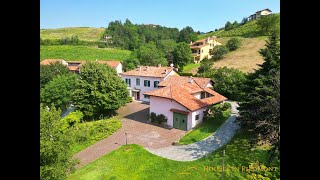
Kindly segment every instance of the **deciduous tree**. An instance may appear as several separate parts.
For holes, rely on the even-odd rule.
[[[174,61],[174,65],[179,68],[179,71],[182,71],[184,66],[192,62],[192,52],[188,44],[184,42],[179,42],[181,43],[178,43],[173,53]]]

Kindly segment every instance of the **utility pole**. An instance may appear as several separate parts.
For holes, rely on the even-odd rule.
[[[222,180],[224,180],[224,160],[225,154],[225,150],[223,150],[223,154],[222,165]]]

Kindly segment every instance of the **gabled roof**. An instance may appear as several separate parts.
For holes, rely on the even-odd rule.
[[[165,67],[147,66],[141,66],[141,70],[138,69],[140,68],[137,68],[133,70],[122,73],[120,74],[122,75],[133,76],[137,76],[154,77],[166,77],[170,72],[174,70],[174,68],[172,67]],[[165,70],[167,70],[166,72],[165,74]]]
[[[200,87],[195,80],[193,83],[183,82],[185,83],[177,84],[169,83],[170,85],[151,91],[144,93],[146,95],[160,97],[174,100],[178,103],[185,107],[190,111],[194,111],[201,108],[227,100],[227,98],[223,96],[209,88],[204,88]],[[193,94],[199,92],[201,92],[204,91],[212,95],[212,96],[204,99],[200,99],[196,98]],[[204,83],[207,80],[203,80]]]
[[[53,64],[54,63],[63,61],[63,59],[46,59],[42,61],[41,60],[40,64],[45,65]]]
[[[188,83],[190,77],[186,76],[169,76],[166,80],[159,83],[158,86],[166,86],[175,85],[179,85],[183,84]],[[199,88],[204,88],[206,87],[208,83],[212,82],[213,84],[213,81],[209,78],[192,77],[192,79],[201,87]]]

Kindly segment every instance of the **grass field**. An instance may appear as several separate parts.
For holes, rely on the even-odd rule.
[[[224,58],[215,62],[214,63],[213,68],[217,68],[226,66],[226,67],[230,68],[232,67],[240,70],[246,73],[255,71],[254,70],[254,69],[258,69],[260,67],[256,64],[261,64],[263,63],[263,59],[259,52],[260,49],[265,48],[265,44],[267,39],[267,36],[259,36],[261,37],[249,38],[239,38],[242,40],[242,44],[239,49],[236,50],[228,53]],[[188,72],[195,74],[196,74],[199,66],[195,66],[193,67],[188,65]],[[223,38],[218,38],[218,40],[224,44],[232,37],[221,37]]]
[[[98,28],[80,27],[69,27],[71,28],[67,28],[47,29],[41,29],[40,32],[40,37],[43,39],[60,39],[66,37],[71,37],[72,35],[79,36],[77,37],[81,40],[92,41],[98,41],[105,30],[105,28]]]
[[[235,136],[229,143],[213,153],[211,153],[207,156],[195,161],[183,162],[170,160],[154,155],[150,153],[142,147],[134,144],[122,147],[75,171],[73,174],[69,175],[67,179],[74,180],[118,179],[156,179],[180,180],[191,179],[220,179],[221,175],[222,151],[225,150],[225,179],[231,180],[246,179],[251,179],[247,176],[254,176],[254,174],[263,174],[273,179],[280,178],[280,162],[276,161],[267,167],[277,167],[277,170],[268,172],[265,171],[245,172],[245,168],[249,169],[250,163],[257,162],[264,164],[266,164],[267,158],[267,150],[260,148],[251,148],[248,143],[248,135],[240,131]]]
[[[240,48],[234,51],[229,52],[224,58],[215,62],[214,63],[213,67],[216,68],[223,67],[225,66],[229,68],[233,67],[247,73],[248,72],[252,72],[260,67],[256,64],[261,64],[263,63],[263,59],[259,52],[260,49],[265,48],[265,45],[267,37],[261,36],[263,37],[249,38],[241,38],[242,40],[242,44]],[[231,38],[218,38],[224,43],[225,43]]]
[[[125,50],[106,48],[101,48],[82,46],[61,45],[59,46],[40,46],[40,60],[49,59],[55,59],[76,60],[97,60],[95,59],[102,60],[117,60],[121,61],[129,57],[130,53],[130,51],[129,50]]]
[[[197,142],[206,138],[209,136],[219,128],[230,116],[230,110],[228,110],[221,112],[223,113],[222,117],[215,117],[207,120],[202,123],[197,127],[191,131],[189,132],[179,140],[179,144],[191,144]]]
[[[195,69],[198,69],[200,67],[200,63],[195,64],[197,63],[191,63],[187,65],[183,68],[183,72],[186,73],[193,73],[194,68]]]

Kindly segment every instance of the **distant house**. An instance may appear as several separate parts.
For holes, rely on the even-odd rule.
[[[69,70],[75,73],[80,73],[80,70],[81,66],[87,61],[66,61],[62,59],[46,59],[40,62],[40,64],[44,65],[48,65],[52,63],[59,62],[67,66]],[[122,65],[120,61],[102,60],[98,60],[100,61],[95,61],[102,64],[104,64],[115,69],[118,74],[123,72],[122,69]]]
[[[178,129],[185,130],[189,130],[197,125],[203,121],[204,113],[207,109],[208,106],[224,102],[227,98],[212,90],[213,84],[212,80],[209,78],[192,77],[180,76],[170,76],[157,85],[160,87],[152,91],[145,92],[144,95],[150,96],[150,113],[154,113],[157,115],[163,114],[167,119],[167,125]]]
[[[153,90],[158,88],[158,84],[166,79],[170,76],[179,76],[177,72],[174,69],[174,67],[148,66],[141,66],[136,69],[122,73],[120,73],[121,78],[125,81],[128,87],[129,94],[133,99],[134,100],[140,100],[148,102],[149,101],[149,97],[148,95],[144,95],[145,92]]]
[[[251,20],[255,20],[261,17],[261,16],[265,16],[270,15],[272,11],[269,9],[265,9],[258,11],[253,14],[249,16],[248,20],[251,21]]]
[[[197,63],[198,63],[205,58],[210,59],[211,57],[210,53],[209,53],[215,46],[219,45],[223,44],[222,43],[216,40],[216,36],[210,36],[212,37],[208,37],[204,39],[203,39],[193,42],[190,43],[190,47],[192,51],[193,59],[194,62]]]

